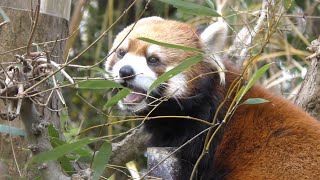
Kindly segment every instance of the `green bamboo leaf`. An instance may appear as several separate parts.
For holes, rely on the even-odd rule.
[[[69,160],[66,156],[61,156],[63,157],[58,158],[58,162],[59,162],[62,168],[67,174],[71,176],[73,173],[74,175],[74,169]]]
[[[92,154],[88,149],[82,148],[78,148],[80,149],[75,149],[73,152],[77,154],[78,156],[83,157],[91,156]],[[62,145],[67,144],[66,142],[61,140],[58,138],[53,137],[49,140],[51,140],[51,143],[53,147],[57,147]]]
[[[214,10],[207,7],[203,6],[193,3],[185,1],[179,0],[158,0],[160,1],[171,5],[175,7],[183,12],[194,15],[203,16],[209,16],[216,17],[220,17],[221,15]]]
[[[52,125],[54,124],[50,124],[48,127],[48,133],[49,137],[54,138],[52,137],[56,138],[59,138],[59,133],[57,129]]]
[[[88,80],[86,81],[78,82],[79,88],[82,89],[99,89],[116,88],[122,88],[123,86],[113,81],[107,80]]]
[[[156,87],[160,84],[164,82],[178,74],[185,70],[189,69],[190,68],[194,65],[198,63],[204,59],[200,56],[194,56],[196,57],[192,57],[185,60],[181,63],[172,69],[167,72],[163,74],[159,77],[153,83],[150,87],[148,91],[148,94]]]
[[[99,180],[108,162],[112,152],[112,147],[110,142],[106,142],[100,147],[99,151],[94,158],[92,165],[92,168],[94,172],[93,176],[93,180]]]
[[[52,125],[54,124],[50,124],[48,127],[48,134],[50,138],[50,140],[52,147],[56,147],[62,145],[67,143],[59,139],[59,133],[57,129]],[[74,170],[68,158],[64,155],[57,159],[59,163],[60,163],[62,168],[68,175],[72,175]]]
[[[84,146],[85,145],[95,142],[97,140],[89,138],[84,138],[82,139],[72,143],[64,144],[60,146],[58,146],[52,149],[41,153],[37,155],[32,158],[31,162],[38,163],[46,162],[51,160],[55,160],[62,156],[66,154],[74,151]]]
[[[260,98],[250,98],[248,99],[242,103],[240,104],[259,104],[269,102],[268,100]]]
[[[206,0],[206,3],[211,7],[209,8],[215,9],[215,7],[214,3],[210,0]]]
[[[161,46],[169,48],[179,49],[181,50],[188,51],[192,52],[201,53],[201,54],[205,52],[203,50],[191,47],[185,46],[174,44],[167,43],[158,41],[143,37],[140,37],[137,39],[147,42]]]
[[[269,68],[272,63],[268,64],[267,64],[262,67],[257,71],[255,73],[245,86],[243,86],[237,94],[236,99],[237,97],[237,102],[238,102],[242,99],[245,94],[256,82]]]
[[[122,90],[118,92],[118,93],[108,100],[106,104],[104,105],[103,109],[106,109],[111,106],[115,104],[120,100],[124,98],[129,94],[130,94],[130,90],[126,88],[123,88]]]

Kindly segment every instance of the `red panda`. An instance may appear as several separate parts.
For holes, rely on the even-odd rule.
[[[219,41],[219,36],[214,37],[209,33],[215,29],[210,26],[202,34],[198,36],[194,29],[183,23],[171,20],[166,20],[158,17],[142,18],[134,25],[129,26],[119,33],[115,39],[110,56],[105,63],[105,68],[117,82],[133,91],[117,104],[122,111],[131,112],[136,115],[153,117],[158,116],[177,116],[192,117],[211,122],[219,106],[223,101],[231,84],[239,75],[229,72],[234,70],[231,64],[221,60],[216,56],[204,56],[202,61],[158,86],[146,97],[147,92],[152,83],[162,74],[168,71],[186,59],[196,55],[195,53],[176,49],[168,48],[146,42],[137,38],[144,37],[163,42],[181,45],[205,50],[210,49],[213,41]],[[218,132],[210,146],[209,150],[198,165],[195,179],[297,179],[318,179],[320,175],[320,126],[319,122],[285,99],[273,95],[259,85],[255,85],[244,95],[243,100],[251,98],[262,98],[270,101],[262,104],[238,106],[234,113],[223,127]],[[166,147],[178,147],[208,127],[207,124],[186,118],[160,118],[144,121],[144,129],[152,135],[149,146]],[[175,179],[189,179],[194,165],[201,154],[204,145],[205,135],[200,135],[180,150],[177,154],[181,164],[191,164],[191,168],[184,165]],[[234,96],[232,93],[218,113],[217,121],[221,123]],[[227,69],[226,73],[208,73]],[[169,97],[164,101],[160,102],[161,97]],[[199,78],[193,79],[202,74],[206,74]]]

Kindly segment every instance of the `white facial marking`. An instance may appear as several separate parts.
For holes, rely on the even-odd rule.
[[[168,95],[171,95],[175,97],[183,97],[183,96],[186,92],[186,91],[185,87],[187,82],[186,78],[184,74],[181,73],[177,75],[168,80],[169,87],[168,85],[167,91]],[[175,68],[171,66],[166,68],[166,72],[167,72],[173,68]]]
[[[120,83],[124,81],[118,78],[120,78],[119,73],[120,69],[125,66],[128,65],[132,67],[136,75],[136,77],[130,83],[147,91],[152,83],[157,79],[157,75],[150,69],[146,61],[145,57],[141,56],[134,55],[130,53],[127,53],[123,58],[114,65],[113,70],[113,75],[116,79],[117,78],[116,82]]]
[[[168,81],[169,86],[168,89],[168,93],[173,95],[175,97],[183,97],[183,94],[184,96],[186,91],[185,87],[187,80],[186,82],[186,78],[183,74],[179,74],[175,76]]]
[[[118,45],[114,45],[114,48],[113,46],[109,53],[109,57],[107,59],[104,64],[104,67],[105,71],[111,74],[110,70],[109,72],[110,67],[110,63],[114,56],[117,56],[117,52],[116,54],[115,49]],[[126,50],[127,48],[128,50],[129,43],[128,39],[125,39],[120,45],[118,48]],[[112,78],[107,74],[103,75],[106,77],[104,78]]]
[[[144,109],[144,108],[148,106],[148,105],[144,99],[143,101],[138,104],[137,104],[133,106],[127,106],[122,103],[122,101],[118,101],[118,105],[120,109],[126,111],[137,112]]]
[[[153,44],[151,45],[147,48],[147,57],[151,56],[152,55],[156,52],[159,52],[161,49],[162,48],[158,45]]]

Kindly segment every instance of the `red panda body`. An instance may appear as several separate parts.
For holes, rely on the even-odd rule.
[[[217,147],[215,154],[215,170],[222,172],[223,177],[227,179],[318,179],[320,174],[320,168],[318,165],[320,162],[320,127],[319,122],[297,107],[283,98],[272,95],[263,88],[255,85],[246,95],[244,99],[253,98],[262,98],[268,100],[269,103],[254,105],[245,105],[239,106],[230,120],[224,131],[222,139]]]
[[[106,62],[105,67],[117,81],[133,91],[119,103],[119,108],[125,111],[131,111],[137,115],[153,117],[158,116],[177,116],[192,117],[211,122],[219,106],[223,102],[232,83],[238,76],[234,73],[209,73],[224,69],[233,71],[229,64],[205,56],[204,60],[162,84],[152,91],[149,97],[145,95],[151,84],[162,74],[168,71],[187,58],[196,54],[180,50],[162,47],[139,40],[136,38],[145,37],[164,42],[183,45],[206,50],[206,45],[208,41],[208,34],[201,35],[201,40],[193,29],[187,25],[179,22],[166,20],[156,17],[141,19],[134,27],[132,25],[123,30],[116,38],[111,52],[115,50]],[[208,152],[201,161],[197,169],[195,179],[301,179],[316,179],[320,177],[320,124],[313,118],[283,98],[274,96],[261,87],[253,86],[242,99],[255,98],[262,98],[270,101],[266,103],[253,105],[240,105],[228,120],[218,132],[211,144]],[[207,124],[187,118],[166,118],[147,120],[144,124],[146,131],[153,135],[148,146],[171,147],[178,147],[209,127]],[[200,155],[204,145],[205,133],[192,140],[176,154],[182,165],[182,170],[175,179],[189,179],[193,167]],[[217,119],[220,123],[227,113],[227,109],[234,98],[233,94],[219,111]],[[168,97],[164,100],[160,101],[162,97]]]

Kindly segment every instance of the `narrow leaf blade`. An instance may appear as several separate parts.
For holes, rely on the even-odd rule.
[[[74,170],[69,160],[66,156],[61,156],[63,157],[58,158],[58,162],[60,163],[62,168],[67,174],[71,176],[73,173],[74,175]]]
[[[158,0],[160,1],[171,5],[184,12],[189,14],[201,16],[205,16],[220,17],[221,15],[214,10],[207,7],[203,6],[193,3],[185,1],[179,0]]]
[[[261,98],[252,98],[248,99],[242,103],[240,104],[259,104],[269,102],[268,100]]]
[[[77,88],[84,89],[99,89],[116,88],[122,88],[123,86],[113,81],[107,80],[88,80],[86,81],[78,82],[79,87]]]
[[[54,124],[50,124],[48,127],[48,133],[49,137],[54,138],[52,137],[56,138],[59,138],[59,133],[57,129],[52,125]]]
[[[93,180],[99,180],[99,179],[103,172],[107,163],[108,163],[110,157],[112,152],[112,147],[110,142],[106,142],[100,147],[99,151],[94,158],[92,165],[92,168],[94,172],[93,176]]]
[[[45,152],[43,152],[37,155],[32,158],[31,162],[38,163],[46,162],[51,160],[55,160],[64,155],[80,148],[83,147],[83,146],[91,143],[97,141],[90,138],[84,138],[75,142],[61,145],[54,148]]]
[[[191,47],[185,46],[174,44],[167,43],[158,41],[151,39],[143,37],[140,37],[137,39],[147,42],[161,46],[169,48],[179,49],[181,50],[193,52],[200,53],[204,53],[203,50]]]
[[[237,94],[237,102],[239,102],[245,94],[256,82],[259,78],[261,78],[262,75],[268,70],[272,63],[268,64],[267,64],[262,67],[257,71],[256,72],[248,82],[245,86],[243,86]]]
[[[104,105],[103,109],[106,109],[111,106],[115,104],[120,100],[127,96],[129,93],[130,95],[130,90],[126,88],[123,88],[123,89],[116,94],[116,95],[109,99],[105,105]]]
[[[200,56],[194,56],[196,57],[192,57],[185,60],[181,63],[172,69],[167,72],[163,74],[159,77],[153,83],[150,87],[148,91],[148,94],[156,87],[160,84],[164,82],[178,74],[185,70],[189,69],[190,68],[194,65],[198,63],[204,59]]]

